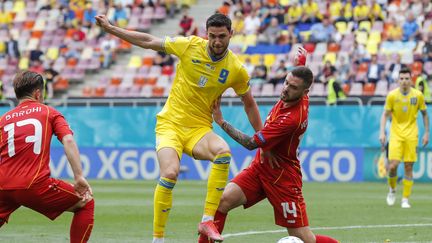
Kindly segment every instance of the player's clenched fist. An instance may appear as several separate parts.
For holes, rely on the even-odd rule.
[[[102,28],[104,29],[108,27],[110,24],[108,18],[104,15],[99,15],[95,17],[96,21],[96,24]]]

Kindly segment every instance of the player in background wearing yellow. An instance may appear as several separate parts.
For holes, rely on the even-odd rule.
[[[153,243],[164,242],[165,227],[172,204],[172,190],[176,183],[179,172],[181,155],[185,153],[197,159],[213,161],[208,181],[207,193],[202,221],[197,228],[199,232],[208,236],[211,240],[218,241],[223,240],[212,222],[222,194],[227,182],[231,157],[230,149],[225,141],[212,131],[212,105],[225,90],[231,87],[241,97],[245,111],[255,131],[262,130],[262,123],[256,103],[253,98],[249,86],[249,77],[246,70],[236,55],[228,49],[229,42],[233,33],[231,29],[231,20],[223,14],[214,14],[207,19],[206,26],[208,41],[196,36],[169,38],[161,39],[146,33],[131,31],[111,25],[105,15],[96,16],[97,24],[107,32],[140,47],[157,51],[163,51],[177,56],[180,60],[168,99],[161,112],[157,115],[156,134],[156,147],[161,176],[155,190],[154,201]]]
[[[402,208],[411,208],[408,200],[413,186],[413,165],[417,158],[418,131],[417,118],[418,111],[422,112],[424,128],[424,134],[422,140],[422,145],[425,146],[429,143],[429,120],[426,108],[425,100],[423,94],[418,90],[411,87],[411,73],[409,69],[404,68],[399,71],[399,88],[392,91],[387,95],[385,106],[382,115],[380,123],[380,132],[379,139],[382,145],[385,145],[386,140],[385,131],[385,126],[387,119],[391,117],[391,124],[389,142],[389,171],[388,182],[390,189],[387,198],[387,204],[390,206],[394,205],[396,198],[397,168],[400,162],[403,161],[405,170],[403,182],[403,189],[401,205]]]

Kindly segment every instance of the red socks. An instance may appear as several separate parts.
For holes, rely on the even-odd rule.
[[[322,235],[315,235],[316,239],[316,243],[339,243],[338,241],[328,236]]]
[[[225,223],[227,215],[228,214],[223,213],[219,211],[216,211],[214,218],[214,223],[220,234],[222,234],[222,232],[224,228]]]
[[[87,203],[84,207],[75,212],[72,222],[70,230],[70,243],[84,243],[88,241],[90,237],[92,231],[94,220],[94,201],[93,199]]]

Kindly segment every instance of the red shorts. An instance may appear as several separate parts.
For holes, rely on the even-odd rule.
[[[48,179],[33,185],[28,189],[8,190],[0,190],[0,221],[7,221],[10,215],[21,206],[25,206],[38,212],[53,220],[63,213],[65,211],[75,205],[80,199],[75,193],[73,185],[64,181],[52,178],[48,178]]]
[[[274,210],[275,224],[288,228],[298,228],[308,226],[308,220],[306,212],[306,205],[303,198],[301,188],[294,187],[286,182],[281,178],[275,183],[268,181],[260,175],[257,170],[254,170],[252,166],[244,170],[233,179],[232,182],[238,185],[242,190],[247,198],[247,202],[244,206],[244,208],[251,207],[263,199],[267,198],[273,207]]]

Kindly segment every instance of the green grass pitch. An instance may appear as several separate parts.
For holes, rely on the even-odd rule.
[[[414,184],[411,201],[412,209],[400,209],[401,190],[398,191],[398,200],[396,206],[388,207],[385,202],[387,186],[383,183],[305,183],[304,190],[310,224],[315,233],[331,235],[342,242],[384,242],[388,239],[392,242],[432,242],[432,184]],[[151,242],[154,181],[91,181],[96,201],[95,225],[90,242],[108,243],[113,242]],[[174,203],[166,231],[166,243],[188,243],[197,242],[196,228],[201,217],[206,188],[206,181],[179,181],[174,191]],[[10,222],[0,229],[0,242],[16,243],[35,242],[68,242],[69,226],[73,214],[65,213],[54,222],[26,208],[20,208],[10,217]],[[240,208],[232,211],[229,215],[224,233],[226,243],[246,242],[273,243],[287,234],[283,228],[274,225],[272,208],[265,199],[259,204],[247,210]]]

